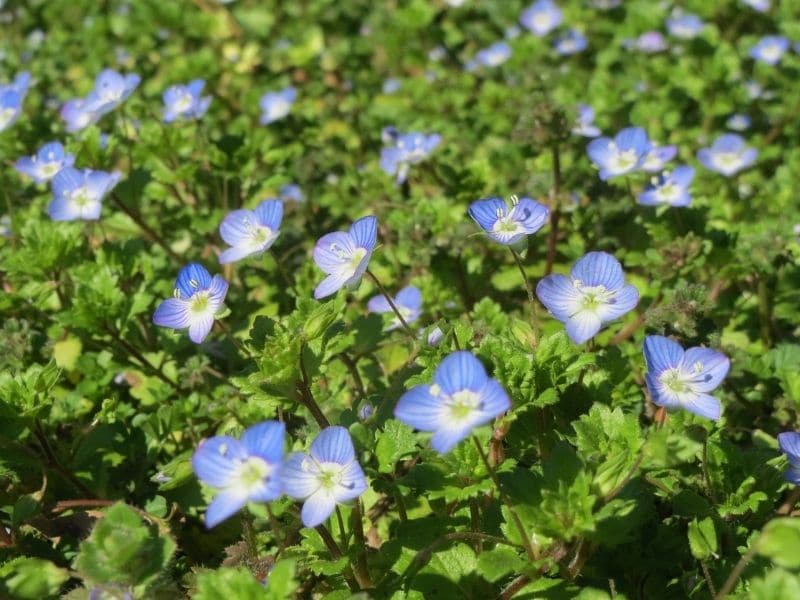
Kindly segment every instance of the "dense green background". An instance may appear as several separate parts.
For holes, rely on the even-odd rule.
[[[200,439],[281,415],[296,449],[317,434],[313,420],[298,406],[299,356],[303,354],[315,396],[333,422],[349,426],[372,487],[363,499],[374,598],[489,598],[526,579],[518,598],[710,598],[709,583],[718,590],[749,547],[751,560],[736,584],[740,598],[800,598],[800,527],[794,519],[767,522],[792,510],[774,435],[797,428],[800,384],[797,212],[799,55],[789,52],[778,66],[754,65],[746,53],[760,36],[778,32],[800,41],[800,7],[788,1],[762,15],[735,1],[679,3],[709,23],[702,35],[654,56],[623,49],[622,41],[663,25],[671,4],[637,0],[605,13],[578,1],[562,2],[566,23],[583,29],[590,49],[574,57],[557,57],[547,39],[522,32],[507,63],[491,71],[465,72],[461,65],[515,23],[525,4],[516,0],[468,0],[460,9],[429,0],[186,1],[29,0],[5,3],[0,41],[0,81],[26,68],[35,78],[20,122],[0,135],[0,191],[12,233],[0,241],[0,526],[0,596],[85,598],[99,584],[111,599],[132,588],[140,598],[279,598],[296,593],[349,598],[345,566],[361,554],[353,543],[346,557],[333,561],[315,530],[302,529],[292,501],[273,502],[274,522],[260,505],[207,533],[200,520],[211,492],[200,487],[187,460]],[[555,270],[562,273],[587,250],[613,252],[642,296],[638,312],[604,330],[590,349],[569,343],[560,324],[528,306],[523,281],[509,253],[479,234],[465,212],[470,202],[485,195],[526,195],[551,201],[556,143],[561,161],[560,225]],[[444,458],[434,454],[424,439],[390,417],[402,391],[427,378],[455,341],[476,353],[512,397],[500,484],[536,541],[540,560],[529,561],[474,447],[466,442]],[[691,209],[657,210],[636,206],[625,183],[601,184],[585,153],[586,140],[568,134],[577,102],[590,102],[605,133],[638,124],[656,141],[679,145],[679,161],[696,165],[695,152],[722,132],[728,115],[745,111],[755,123],[743,136],[760,151],[758,164],[732,180],[698,168]],[[393,292],[411,282],[424,292],[424,327],[440,326],[447,336],[439,347],[412,346],[401,332],[381,334],[382,318],[365,314],[371,283],[321,304],[310,298],[321,275],[309,258],[315,239],[367,213],[378,216],[381,233],[371,268]],[[732,370],[719,393],[724,413],[718,425],[676,412],[658,429],[644,392],[641,345],[645,332],[673,335],[685,345],[712,345],[732,357]],[[108,201],[98,223],[54,223],[45,215],[50,192],[21,178],[9,164],[57,138],[78,156],[76,165],[124,172],[117,194],[135,220]],[[178,269],[195,260],[231,281],[224,324],[201,346],[149,322],[156,304],[170,295]],[[221,269],[217,264],[219,222],[229,209],[256,204],[290,180],[301,184],[308,202],[288,206],[280,238],[266,255]],[[122,107],[82,134],[67,135],[57,115],[62,102],[86,93],[105,66],[142,75],[142,84]],[[400,188],[378,166],[383,126],[441,134],[443,141],[430,160],[412,168],[409,186]],[[200,76],[215,99],[205,119],[166,127],[160,122],[162,90]],[[259,127],[258,97],[291,84],[300,91],[289,118]],[[549,227],[531,238],[524,266],[534,283],[543,275]],[[763,84],[770,96],[750,100],[743,85],[750,78]],[[378,410],[362,423],[355,410],[368,401]],[[380,93],[388,77],[401,79],[398,93]],[[629,179],[634,193],[648,181],[641,175]],[[446,51],[438,62],[427,55],[440,44]],[[476,532],[511,542],[477,540]],[[266,588],[257,583],[275,563]]]

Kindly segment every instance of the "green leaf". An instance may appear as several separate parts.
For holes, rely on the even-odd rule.
[[[773,519],[766,525],[756,543],[758,553],[770,559],[779,566],[789,568],[800,568],[800,519],[786,517]]]
[[[691,552],[693,556],[699,560],[706,560],[713,556],[716,557],[717,547],[717,537],[713,520],[709,516],[699,521],[696,519],[689,523],[688,532],[688,538]]]
[[[224,568],[200,574],[197,579],[197,589],[194,595],[195,600],[218,600],[222,598],[228,598],[238,600],[263,600],[268,597],[264,586],[256,580],[250,571],[244,568]]]
[[[385,424],[384,430],[377,435],[377,440],[375,452],[379,465],[379,472],[390,473],[394,471],[395,463],[402,458],[416,451],[416,437],[410,427],[396,420],[390,419]]]
[[[70,577],[69,572],[65,569],[60,568],[49,561],[38,558],[24,557],[18,557],[0,566],[0,591],[5,590],[11,597],[23,600],[40,600],[51,597],[57,594],[61,587]]]
[[[478,557],[477,568],[479,573],[490,582],[494,582],[511,573],[518,572],[527,564],[514,549],[504,546],[500,546],[493,549],[482,552]]]

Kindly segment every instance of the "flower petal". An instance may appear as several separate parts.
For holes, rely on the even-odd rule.
[[[581,309],[581,296],[571,279],[561,274],[551,274],[540,280],[536,288],[536,295],[542,303],[555,318],[563,322]]]
[[[210,529],[232,516],[244,507],[247,501],[247,496],[240,490],[227,490],[217,494],[209,505],[206,511],[205,520],[206,527]]]
[[[262,201],[255,210],[255,214],[259,223],[264,226],[269,227],[273,233],[278,231],[282,222],[283,212],[283,203],[279,200],[271,199]]]
[[[306,499],[301,510],[301,520],[306,527],[315,527],[325,522],[335,509],[336,503],[334,497],[330,494],[323,490],[319,490]]]
[[[292,498],[302,500],[312,495],[320,488],[319,473],[319,469],[317,463],[311,457],[306,454],[298,452],[294,452],[289,455],[284,462],[281,472],[281,480],[283,489],[286,494]]]
[[[684,408],[690,412],[705,418],[713,420],[718,420],[721,415],[721,405],[718,399],[708,394],[698,394],[684,403]]]
[[[635,308],[639,300],[638,290],[633,285],[624,285],[613,297],[609,302],[601,304],[598,308],[598,314],[603,322],[614,320],[621,317]]]
[[[792,466],[800,468],[800,433],[796,432],[782,432],[777,437],[781,451],[786,454]]]
[[[270,463],[279,463],[283,457],[284,449],[285,424],[275,421],[265,421],[252,426],[245,430],[241,438],[241,443],[246,450],[248,454],[258,456]]]
[[[190,316],[189,332],[189,337],[191,341],[198,344],[203,342],[213,327],[214,321],[213,314],[206,312],[201,313]]]
[[[481,413],[482,413],[480,425],[503,414],[511,408],[511,402],[506,391],[500,383],[493,379],[489,379],[481,393]]]
[[[596,312],[585,310],[581,310],[573,315],[565,322],[567,335],[576,343],[580,344],[587,341],[599,332],[602,326],[602,322]]]
[[[346,428],[339,426],[330,426],[322,430],[315,439],[310,448],[310,454],[319,462],[331,462],[343,465],[355,460],[355,452],[350,434]]]
[[[445,424],[443,405],[439,400],[431,395],[427,385],[418,385],[405,392],[399,400],[394,410],[394,415],[396,419],[420,431],[435,431]]]
[[[431,444],[432,448],[441,454],[449,452],[452,448],[465,438],[469,436],[473,425],[470,423],[457,426],[450,424],[446,427],[435,431],[431,439]]]
[[[350,228],[349,233],[353,240],[356,247],[364,248],[370,251],[374,248],[377,238],[377,231],[378,221],[376,217],[372,216],[366,216],[354,222]]]
[[[729,371],[730,361],[728,357],[721,353],[710,348],[694,347],[686,351],[681,362],[681,370],[692,375],[692,389],[701,392],[710,392],[719,386]]]
[[[364,493],[368,487],[364,473],[361,467],[357,461],[353,460],[340,472],[340,484],[335,487],[333,491],[334,500],[339,503],[351,501]]]
[[[212,278],[209,272],[201,265],[197,263],[190,263],[181,269],[175,283],[175,287],[180,291],[181,298],[186,299],[190,298],[196,291],[208,289],[211,284]]]
[[[585,286],[603,286],[609,290],[616,290],[624,285],[624,276],[621,265],[615,257],[608,253],[595,251],[587,253],[572,266],[571,277],[579,281]]]
[[[488,379],[484,366],[474,355],[467,351],[456,351],[444,358],[434,373],[434,382],[439,385],[445,394],[450,395],[463,390],[470,390],[478,392],[483,388]]]
[[[495,197],[481,199],[473,202],[469,208],[469,214],[482,229],[488,232],[492,231],[495,223],[498,219],[498,212],[504,216],[508,210],[506,203],[501,198]]]
[[[395,299],[396,304],[412,311],[418,310],[422,304],[422,296],[420,290],[413,286],[407,286],[398,293]]]
[[[192,457],[191,461],[194,472],[202,482],[216,488],[225,488],[229,486],[232,478],[236,473],[240,462],[247,458],[247,452],[241,443],[237,440],[228,436],[216,436],[201,442]]]
[[[356,249],[355,241],[349,233],[345,232],[333,232],[322,236],[317,242],[313,250],[312,255],[315,262],[324,272],[328,274],[337,273],[343,265],[349,262],[349,258]]]
[[[376,313],[381,314],[385,313],[392,312],[392,309],[386,298],[381,294],[380,294],[370,299],[367,305],[368,311],[372,313]]]
[[[189,303],[183,299],[175,298],[170,298],[160,303],[153,315],[153,323],[159,326],[177,329],[183,329],[188,327],[190,323],[189,310]]]
[[[219,227],[219,232],[222,239],[231,246],[249,245],[253,238],[253,228],[258,224],[258,216],[252,211],[244,209],[239,210],[235,210],[226,215]]]
[[[656,377],[666,370],[678,367],[684,354],[683,348],[676,342],[666,337],[658,335],[651,335],[645,337],[644,345],[643,349],[648,371],[651,374]]]
[[[346,284],[347,280],[338,274],[331,274],[324,279],[315,289],[314,294],[314,298],[318,300],[334,294]]]

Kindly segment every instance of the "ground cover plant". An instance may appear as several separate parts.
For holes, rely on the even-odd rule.
[[[0,284],[0,597],[35,599],[476,598],[800,598],[800,501],[798,229],[800,6],[790,1],[510,0],[182,0],[176,1],[0,0]]]

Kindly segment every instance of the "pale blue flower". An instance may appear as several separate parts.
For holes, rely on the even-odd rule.
[[[587,152],[592,161],[599,167],[599,176],[603,181],[613,177],[627,174],[641,168],[652,147],[647,135],[643,129],[636,127],[630,127],[621,130],[613,140],[607,137],[600,137],[593,140],[587,145]]]
[[[547,222],[549,215],[549,208],[528,197],[519,198],[512,196],[510,208],[503,199],[496,197],[478,200],[472,203],[469,208],[469,214],[488,236],[499,243],[506,245],[513,245],[542,228]]]
[[[282,201],[287,202],[293,202],[302,203],[305,199],[302,189],[299,185],[292,183],[286,183],[279,190],[279,196]]]
[[[632,47],[646,53],[655,53],[663,51],[669,47],[666,38],[659,31],[650,31],[642,34],[637,38],[631,42],[628,43],[628,47]]]
[[[667,163],[673,159],[677,154],[677,146],[672,145],[662,146],[657,146],[653,144],[642,165],[641,169],[647,172],[657,172],[663,170]]]
[[[205,523],[207,528],[212,528],[240,510],[249,502],[268,502],[279,498],[282,493],[281,474],[283,467],[285,424],[275,421],[266,421],[245,429],[240,440],[227,436],[216,436],[202,441],[192,457],[192,466],[196,475],[203,483],[219,490],[206,510]]]
[[[598,137],[601,133],[600,129],[594,124],[595,112],[593,108],[586,104],[580,104],[577,106],[578,116],[576,122],[571,131],[574,134],[591,138]]]
[[[795,485],[800,485],[800,433],[796,432],[783,432],[778,435],[778,440],[780,449],[787,457],[789,462],[789,466],[784,475],[785,480]]]
[[[744,131],[750,128],[752,122],[749,116],[744,114],[736,113],[738,114],[731,115],[726,122],[726,126],[730,129],[736,131]]]
[[[4,131],[14,123],[19,117],[22,112],[22,104],[27,94],[30,83],[30,74],[27,72],[21,72],[16,77],[13,82],[6,84],[0,86],[0,132]]]
[[[42,146],[35,155],[18,159],[15,164],[15,169],[19,172],[31,178],[37,183],[44,183],[50,180],[60,171],[64,168],[73,166],[75,159],[73,155],[66,153],[61,143],[57,142],[52,142]]]
[[[639,295],[635,287],[625,283],[623,270],[619,262],[610,254],[603,252],[590,252],[576,262],[571,269],[570,275],[552,274],[540,280],[536,288],[536,293],[539,299],[554,317],[565,324],[568,336],[576,343],[580,344],[595,336],[605,324],[621,317],[635,308],[638,303]]]
[[[758,155],[758,151],[745,145],[744,139],[735,134],[725,134],[716,139],[710,148],[700,149],[697,154],[698,160],[707,168],[729,177],[754,164]]]
[[[137,74],[131,74],[123,75],[112,69],[104,69],[97,77],[92,90],[85,99],[86,105],[86,110],[104,115],[116,108],[130,96],[139,84],[141,80]]]
[[[761,38],[757,44],[750,49],[749,56],[755,60],[759,61],[772,66],[776,65],[790,47],[790,41],[784,36],[769,35]]]
[[[96,123],[102,115],[101,113],[90,109],[86,99],[73,99],[65,103],[60,112],[60,116],[65,122],[67,132],[74,133]]]
[[[573,55],[586,49],[588,44],[586,37],[580,31],[571,28],[570,30],[556,38],[553,42],[553,47],[558,54],[564,56]]]
[[[493,68],[498,66],[507,61],[510,57],[512,52],[510,46],[504,41],[498,41],[488,47],[477,52],[473,61],[478,65],[489,68]]]
[[[332,295],[344,286],[353,287],[359,283],[368,266],[377,238],[377,219],[373,216],[368,216],[355,221],[348,232],[335,232],[324,235],[317,242],[313,251],[313,258],[317,266],[328,275],[315,289],[314,298],[319,299]]]
[[[422,296],[420,290],[413,286],[407,286],[398,292],[398,294],[393,298],[393,302],[407,324],[413,323],[420,317],[422,310]],[[402,326],[402,324],[394,312],[386,297],[381,294],[375,296],[369,300],[367,307],[369,312],[373,313],[384,314],[389,313],[393,315],[393,319],[385,331],[392,331]]]
[[[771,6],[771,0],[742,0],[743,3],[752,8],[760,12],[765,12],[769,10]]]
[[[401,81],[396,78],[389,78],[384,81],[382,88],[382,93],[389,95],[397,92],[401,87]]]
[[[520,20],[521,25],[536,35],[541,37],[547,34],[561,24],[563,18],[563,14],[556,4],[551,0],[537,0],[521,13]]]
[[[220,236],[231,247],[223,251],[219,257],[219,263],[225,264],[237,261],[247,257],[265,252],[274,242],[278,236],[283,214],[283,203],[279,200],[264,200],[253,210],[241,209],[232,211],[223,220],[219,228]]]
[[[647,371],[645,378],[653,403],[669,409],[682,408],[700,416],[714,420],[719,419],[721,412],[720,402],[708,393],[718,387],[727,374],[730,366],[730,360],[720,352],[708,348],[694,347],[685,351],[678,343],[664,336],[654,335],[645,337],[644,354],[647,365]]]
[[[284,118],[289,114],[297,96],[297,92],[296,88],[290,86],[280,91],[267,93],[261,97],[260,102],[262,113],[260,120],[261,124],[268,124]]]
[[[397,419],[420,431],[432,432],[431,445],[439,453],[447,453],[459,442],[469,436],[473,429],[489,422],[509,410],[511,405],[508,395],[498,381],[489,377],[480,361],[468,351],[458,351],[450,354],[441,362],[434,373],[432,384],[417,385],[403,394],[395,408],[394,414]]]
[[[51,181],[53,198],[48,207],[48,213],[53,220],[60,221],[85,220],[96,220],[100,217],[103,199],[119,181],[122,175],[118,172],[108,173],[89,169],[79,170],[72,167],[65,167],[56,174]]]
[[[676,14],[666,20],[666,26],[670,35],[677,38],[684,39],[691,39],[697,37],[705,27],[705,23],[697,15],[689,13],[684,14]]]
[[[397,183],[403,183],[406,179],[411,165],[421,162],[429,156],[441,141],[441,136],[434,134],[428,135],[416,132],[402,134],[392,127],[388,127],[383,130],[382,138],[392,144],[382,149],[380,160],[381,169],[389,175],[395,175]]]
[[[196,79],[185,85],[173,85],[166,89],[163,95],[164,109],[163,121],[169,123],[179,119],[189,120],[201,118],[208,110],[211,100],[210,96],[200,96],[205,85],[205,81],[201,79]]]
[[[694,169],[690,166],[682,165],[677,167],[672,171],[665,171],[660,175],[651,179],[651,183],[639,197],[639,203],[650,206],[661,205],[667,205],[675,207],[689,206],[691,202],[689,187],[694,175]]]
[[[352,501],[362,495],[368,488],[366,477],[358,461],[349,432],[342,426],[331,426],[322,430],[312,443],[308,453],[294,452],[287,457],[281,473],[281,480],[285,493],[292,498],[303,501],[301,512],[301,520],[306,527],[315,527],[325,522],[335,510],[337,505]]]
[[[153,316],[153,322],[157,325],[174,329],[188,329],[189,337],[194,343],[201,343],[207,336],[213,327],[215,316],[222,308],[229,284],[219,274],[212,277],[204,267],[196,263],[191,263],[182,268],[175,283],[173,297],[161,302]]]

